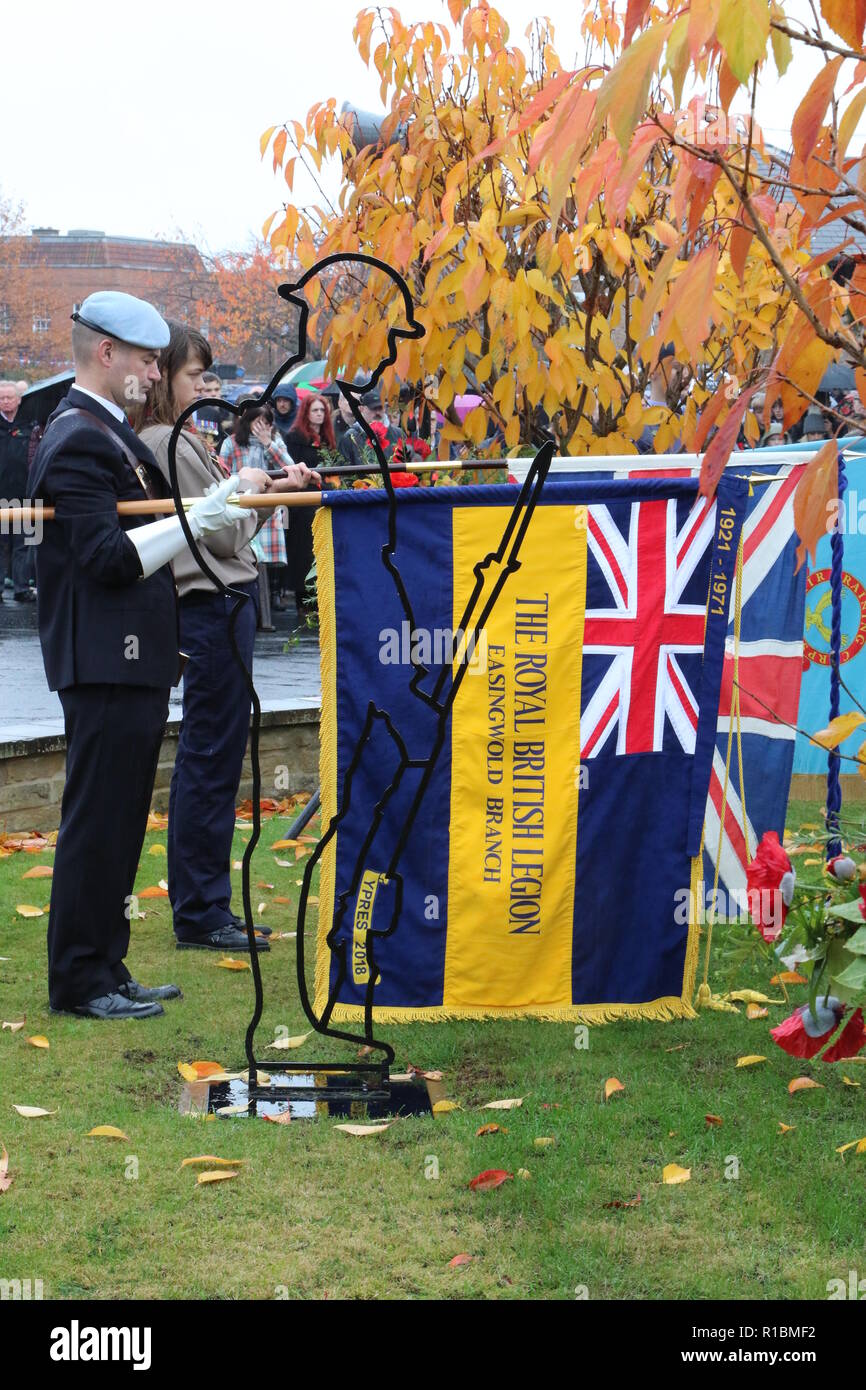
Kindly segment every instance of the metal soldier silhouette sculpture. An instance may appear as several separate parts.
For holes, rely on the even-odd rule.
[[[481,632],[509,576],[520,568],[519,553],[553,457],[554,444],[545,444],[533,462],[496,547],[473,564],[475,581],[458,627],[464,638],[459,660],[428,667],[419,660],[411,642],[409,690],[419,705],[418,729],[399,729],[388,711],[369,701],[363,725],[348,761],[339,794],[339,806],[305,864],[297,916],[297,980],[301,1005],[314,1030],[323,1036],[362,1045],[381,1054],[379,1062],[294,1062],[280,1066],[287,1073],[346,1074],[339,1093],[366,1099],[387,1097],[393,1047],[373,1035],[373,1012],[378,946],[397,930],[404,900],[399,865],[446,737],[450,714]],[[399,505],[388,462],[378,438],[361,412],[361,397],[376,386],[385,370],[396,363],[398,341],[423,337],[424,329],[415,317],[413,299],[404,278],[384,262],[365,254],[339,253],[318,261],[297,281],[279,286],[279,295],[299,311],[298,350],[280,365],[262,395],[236,403],[218,402],[235,415],[268,402],[285,374],[305,358],[309,305],[303,290],[316,276],[336,265],[362,265],[388,276],[402,299],[406,327],[391,326],[387,333],[387,353],[365,380],[335,382],[377,459],[387,498],[387,537],[378,556],[392,582],[410,634],[416,631],[415,611],[399,567]],[[252,677],[243,662],[232,633],[247,595],[222,583],[209,566],[186,522],[177,480],[176,450],[181,428],[200,403],[193,402],[176,421],[168,449],[173,499],[191,550],[204,574],[223,592],[236,600],[228,621],[234,655],[243,668],[252,708],[250,747],[252,771],[253,830],[242,861],[242,892],[256,1002],[245,1038],[250,1101],[287,1095],[311,1099],[317,1088],[259,1086],[254,1042],[264,1003],[260,959],[255,947],[249,869],[261,834],[259,745],[260,705]],[[313,871],[349,813],[360,814],[366,827],[347,888],[336,895],[332,927],[326,939],[334,967],[327,1002],[320,1017],[311,1004],[305,974],[307,915]],[[380,923],[372,910],[363,943],[367,972],[362,1035],[331,1026],[332,1013],[347,972],[353,932],[346,932],[346,918],[365,874],[373,874],[383,890],[375,901],[386,906]],[[353,784],[365,753],[370,754],[375,738],[384,736],[392,754],[387,783],[373,805],[359,807],[353,800]],[[372,847],[388,807],[408,773],[417,780],[407,811],[385,855],[380,842],[371,863]],[[337,1090],[327,1087],[328,1098],[336,1098]]]

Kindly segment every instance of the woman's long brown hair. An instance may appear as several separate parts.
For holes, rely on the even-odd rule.
[[[150,390],[147,401],[136,405],[130,416],[133,429],[138,433],[147,426],[158,424],[173,427],[179,413],[174,402],[171,388],[173,377],[194,357],[201,361],[204,370],[210,369],[213,361],[213,355],[207,339],[199,332],[175,321],[169,320],[170,339],[166,347],[161,349],[157,363],[161,378]]]

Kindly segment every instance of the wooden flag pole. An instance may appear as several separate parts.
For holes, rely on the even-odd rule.
[[[243,494],[231,497],[231,505],[255,509],[274,509],[281,506],[294,507],[317,507],[323,503],[320,491],[292,493],[259,495]],[[0,507],[0,526],[14,524],[32,524],[47,520],[53,520],[56,514],[53,507],[28,506]],[[172,498],[158,499],[144,498],[140,501],[127,501],[117,503],[118,515],[175,515],[175,506]],[[199,498],[183,498],[183,507],[188,510]]]

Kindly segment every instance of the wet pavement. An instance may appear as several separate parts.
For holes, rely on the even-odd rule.
[[[63,731],[62,709],[57,695],[47,688],[37,630],[36,604],[16,604],[7,590],[0,608],[0,742],[58,733]],[[294,610],[274,613],[275,633],[257,633],[254,661],[254,679],[263,710],[318,708],[320,701],[318,634],[315,629],[297,629]],[[180,687],[171,692],[170,718],[181,716]]]

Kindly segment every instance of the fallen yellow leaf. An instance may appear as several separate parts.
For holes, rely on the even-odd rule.
[[[20,904],[16,906],[16,913],[25,918],[35,918],[44,915],[44,909],[30,904]]]
[[[670,1185],[683,1183],[690,1180],[691,1176],[691,1170],[683,1168],[676,1164],[672,1163],[664,1167],[663,1172],[663,1182]]]
[[[791,1131],[797,1127],[795,1126],[788,1125],[780,1121],[778,1122],[779,1128],[778,1134],[783,1134]]]
[[[269,1049],[282,1050],[298,1048],[303,1045],[310,1035],[310,1031],[304,1034],[281,1038],[272,1043],[266,1045]]]
[[[210,1171],[200,1172],[197,1177],[197,1185],[201,1185],[219,1182],[232,1179],[238,1175],[237,1170],[220,1170]]]
[[[508,1110],[522,1106],[523,1101],[526,1097],[517,1097],[491,1101],[481,1106],[481,1109]],[[441,1079],[441,1072],[439,1073],[421,1073],[429,1079]]]
[[[746,1055],[737,1059],[736,1068],[742,1068],[752,1066],[766,1061],[766,1057],[761,1055]]]
[[[25,872],[21,877],[25,879],[50,878],[53,876],[53,867],[46,865],[38,865]]]
[[[229,1160],[212,1155],[202,1155],[184,1159],[181,1164],[181,1168],[203,1164],[215,1165],[217,1168],[222,1167],[235,1168],[248,1161],[244,1159]]]
[[[604,1097],[606,1102],[610,1096],[625,1089],[624,1085],[615,1077],[610,1077],[605,1081],[604,1088]]]
[[[823,1088],[822,1084],[815,1081],[811,1078],[803,1076],[794,1079],[790,1082],[787,1089],[791,1095],[802,1090],[817,1088]]]
[[[857,1153],[861,1153],[866,1152],[866,1137],[859,1140],[851,1141],[837,1148],[835,1152],[842,1154],[853,1147]]]
[[[533,1146],[537,1149],[543,1149],[549,1147],[555,1146],[556,1142],[555,1137],[551,1136],[540,1136],[533,1139]]]
[[[129,1141],[129,1137],[123,1131],[116,1127],[111,1125],[101,1125],[92,1129],[88,1133],[86,1137],[102,1137],[110,1139]]]
[[[273,851],[281,849],[294,848],[298,847],[299,841],[295,839],[282,839],[272,844],[271,849]]]
[[[530,1172],[525,1168],[519,1168],[516,1173],[516,1177],[523,1180],[530,1180],[531,1176]]]
[[[751,1021],[762,1018],[768,1017],[768,1009],[756,1003],[752,1002],[747,1005],[746,1012],[746,1018]]]
[[[808,982],[806,977],[797,972],[791,971],[785,971],[772,977],[770,981],[771,985],[786,984],[803,984]]]
[[[48,1039],[42,1035],[35,1035],[29,1037],[26,1039],[27,1043],[34,1047],[41,1049],[50,1049],[50,1044]]]
[[[218,962],[218,966],[228,970],[237,971],[250,970],[251,967],[248,961],[244,961],[228,957],[224,957]]]
[[[849,1087],[860,1088],[861,1082],[853,1080],[844,1074],[842,1078],[844,1084]]]
[[[761,992],[749,989],[741,989],[719,996],[723,999],[746,1003],[769,1004],[783,1004],[788,1001],[781,999],[773,999]]]
[[[432,1108],[432,1113],[436,1115],[453,1111],[461,1108],[459,1103],[449,1099],[442,1099],[435,1102]]]
[[[57,1109],[53,1110],[48,1110],[38,1107],[14,1104],[13,1108],[24,1118],[35,1118],[54,1115],[60,1112]]]
[[[177,1068],[182,1078],[190,1082],[197,1081],[199,1078],[193,1067],[186,1063],[178,1061]]]
[[[152,856],[167,856],[167,850],[165,846],[159,843],[153,843],[148,850],[148,854]]]
[[[26,1020],[26,1016],[23,1020],[13,1022],[5,1021],[2,1024],[2,1030],[8,1030],[13,1033],[21,1030],[25,1026]]]
[[[389,1128],[392,1122],[376,1125],[339,1124],[334,1126],[334,1128],[353,1136],[361,1137],[380,1133]]]

